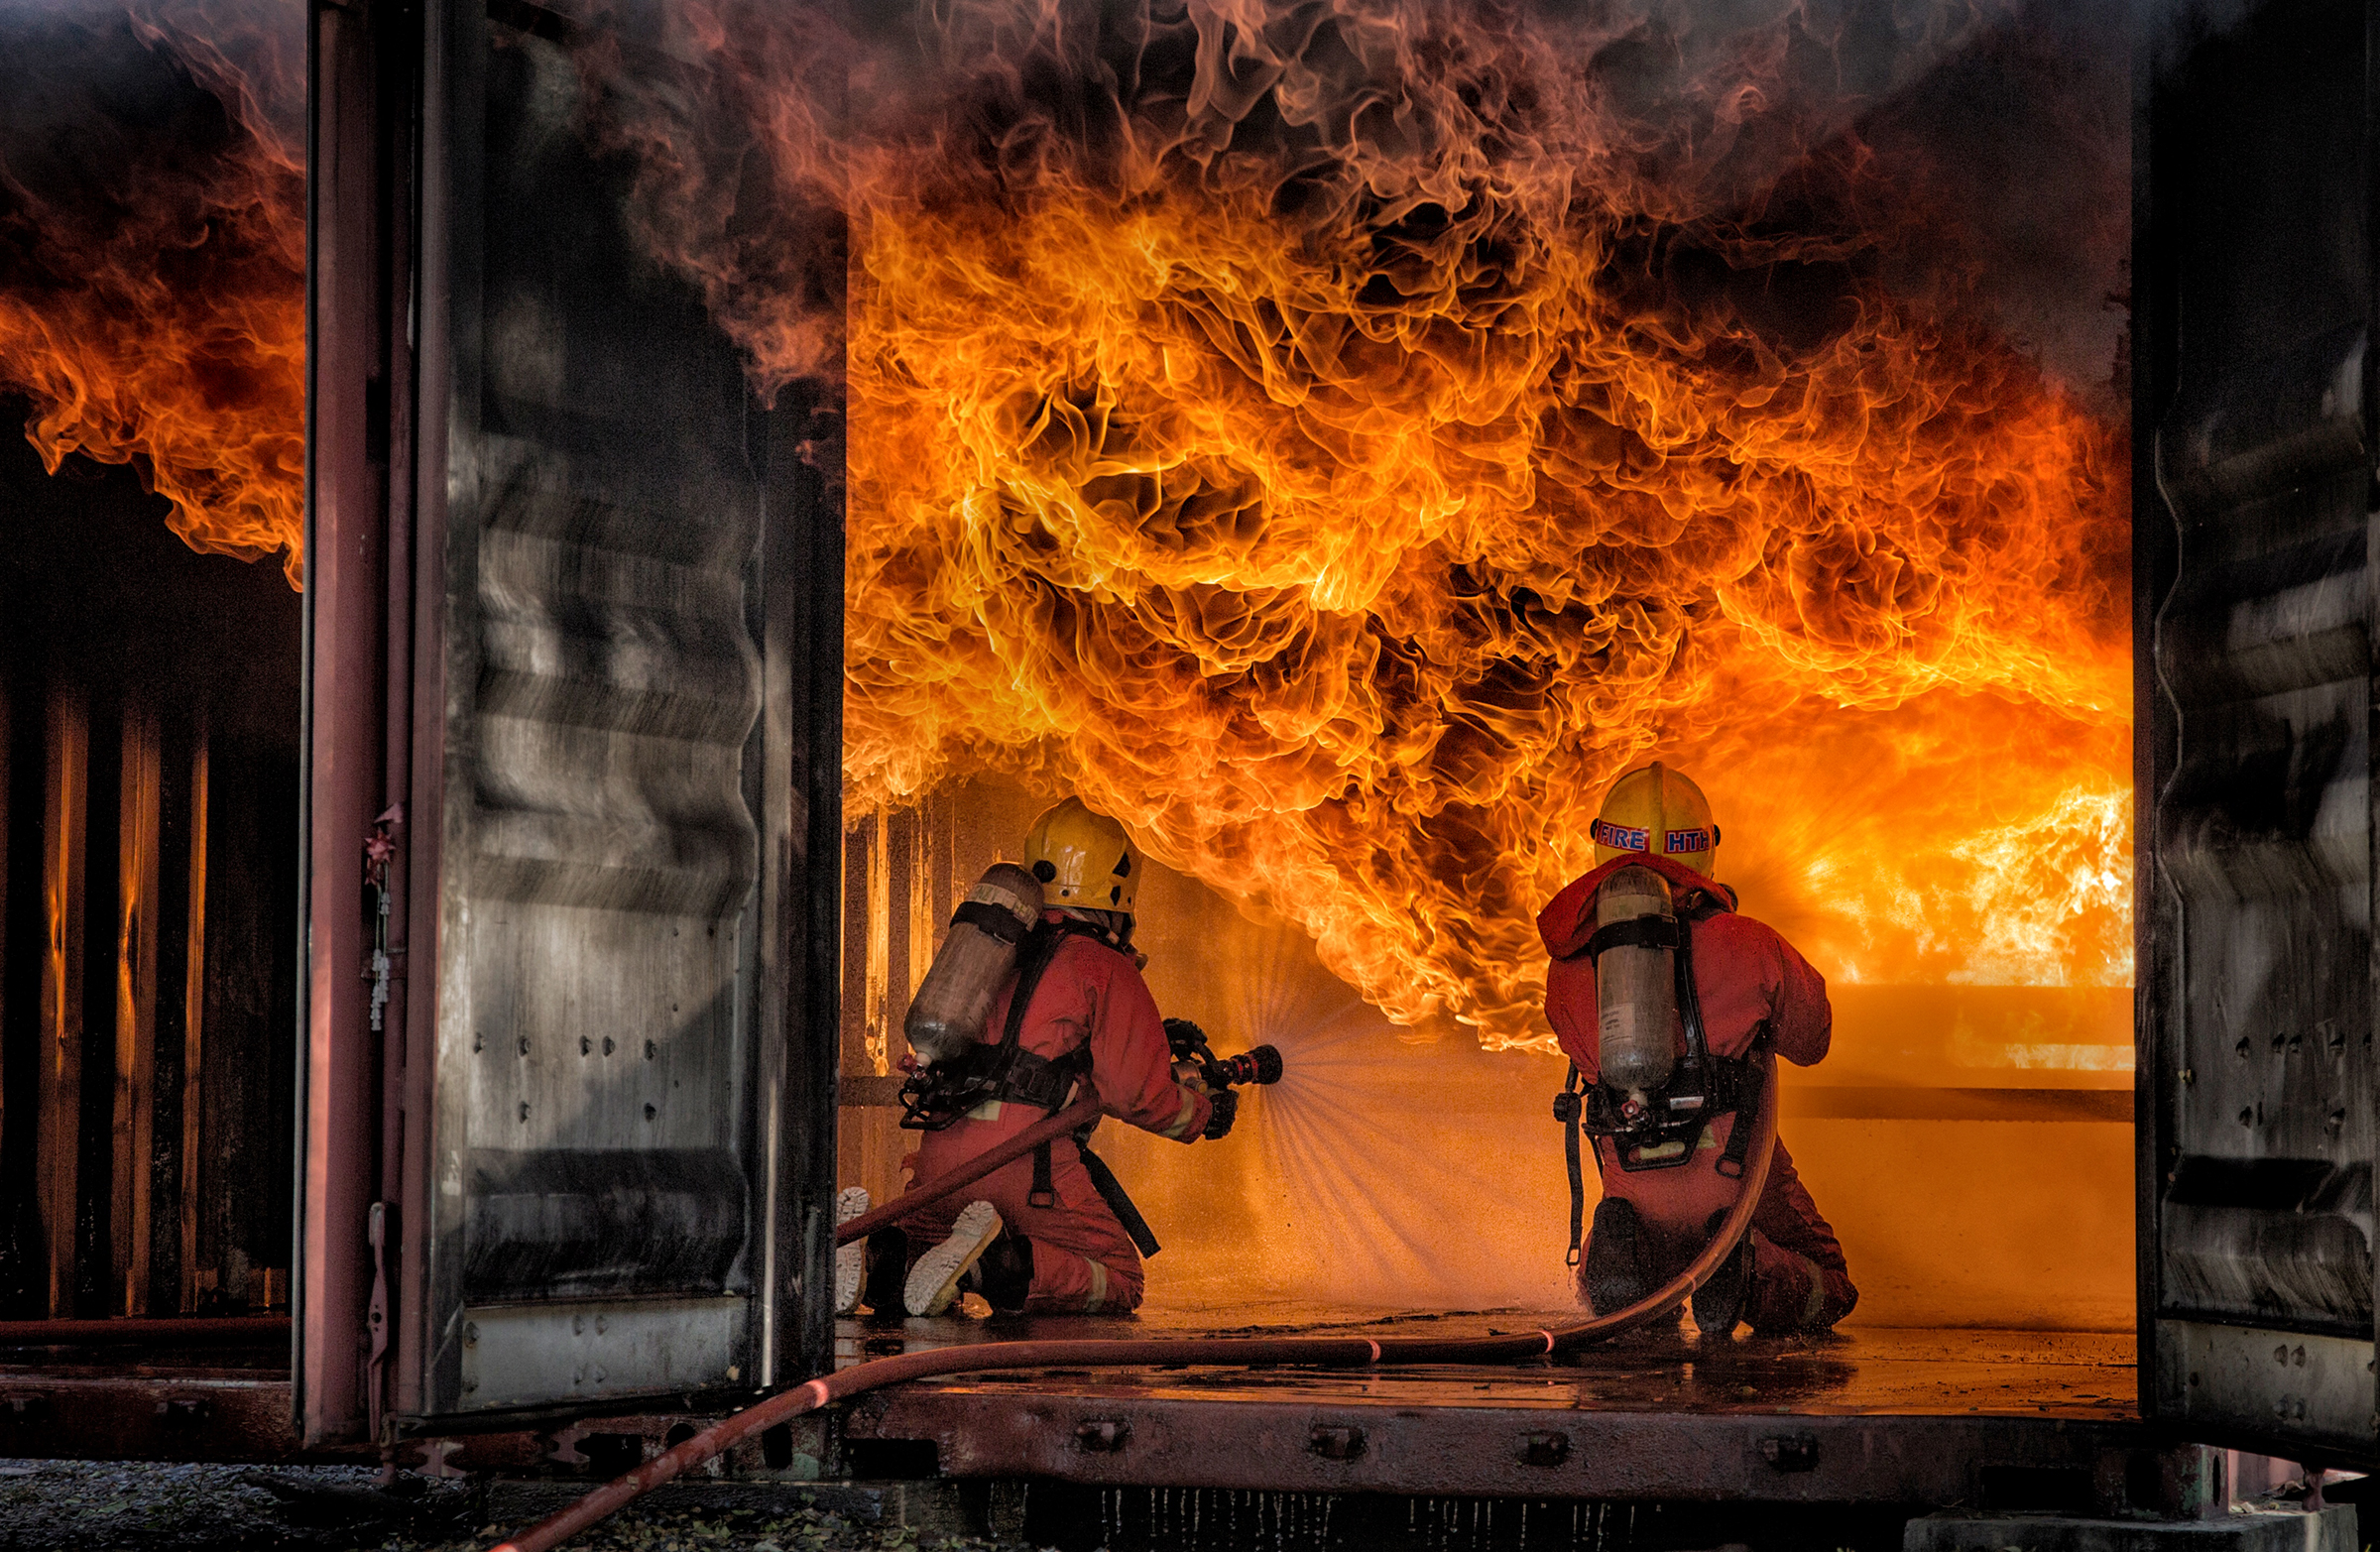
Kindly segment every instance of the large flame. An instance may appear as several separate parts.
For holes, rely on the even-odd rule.
[[[25,432],[53,472],[69,453],[134,464],[171,507],[168,523],[194,548],[252,559],[279,553],[293,586],[302,578],[304,170],[294,105],[302,103],[300,10],[145,5],[132,14],[84,21],[62,11],[7,15],[11,98],[0,143],[0,391],[31,401]]]
[[[1576,24],[1450,0],[1097,6],[967,0],[935,9],[923,59],[834,35],[831,16],[701,11],[699,32],[757,133],[780,211],[839,200],[850,213],[848,776],[855,809],[907,797],[959,771],[998,768],[1126,817],[1163,860],[1295,918],[1364,996],[1410,1024],[1451,1014],[1492,1046],[1543,1041],[1534,909],[1588,861],[1587,824],[1609,777],[1653,755],[1691,769],[1720,805],[1723,872],[1840,978],[2103,984],[2128,980],[2126,478],[2122,437],[1980,322],[1956,265],[1912,279],[1928,209],[1852,131],[1851,46],[1791,5],[1715,36],[1683,30],[1672,8]],[[694,177],[669,159],[664,250],[710,283],[770,384],[833,364],[813,282],[764,276],[727,180]],[[1859,44],[1871,88],[1888,91],[1962,41],[1922,19],[1914,32]],[[848,98],[822,105],[802,60],[853,60]]]
[[[1451,1015],[1493,1045],[1543,1041],[1535,907],[1587,860],[1586,823],[1610,776],[1655,754],[1693,770],[1721,807],[1723,873],[1840,979],[2116,984],[2128,978],[2123,439],[1981,320],[1966,268],[1925,245],[1942,211],[1861,134],[1859,119],[1975,35],[1974,7],[1899,8],[1915,20],[1826,32],[1803,5],[1729,7],[1726,28],[1694,27],[1691,7],[1596,7],[1584,22],[1448,0],[957,1],[891,31],[815,6],[688,3],[664,13],[707,89],[640,93],[589,54],[607,135],[639,157],[646,240],[699,281],[768,390],[803,374],[842,378],[851,415],[848,769],[855,811],[987,768],[1083,795],[1133,824],[1162,859],[1310,930],[1332,968],[1408,1024]],[[96,210],[1,167],[0,381],[33,398],[37,446],[141,462],[194,545],[299,563],[301,168],[253,65],[205,29],[147,13],[130,25],[223,105],[203,131],[131,146]],[[849,218],[847,281],[826,211]]]

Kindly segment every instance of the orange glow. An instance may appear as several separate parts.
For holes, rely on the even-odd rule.
[[[686,5],[675,19],[728,86],[663,105],[735,120],[684,126],[628,97],[610,103],[615,143],[640,153],[647,241],[698,281],[770,389],[802,374],[842,376],[850,417],[847,771],[855,814],[980,770],[1073,790],[1130,822],[1159,858],[1311,933],[1329,967],[1401,1024],[1469,1023],[1489,1048],[1544,1044],[1534,910],[1587,862],[1586,823],[1610,776],[1656,754],[1695,773],[1727,829],[1718,871],[1839,982],[2111,986],[2130,980],[2125,441],[1982,324],[1955,275],[1910,283],[1907,208],[1837,113],[1778,120],[1784,58],[1759,29],[1685,61],[1664,118],[1587,66],[1609,38],[1527,14],[1432,0],[1268,10],[1251,0],[1200,0],[1135,44],[1150,79],[1122,93],[1103,41],[1067,35],[1057,8],[969,0],[942,8],[922,65],[843,37],[826,12]],[[298,155],[217,51],[159,33],[233,109],[219,145],[141,171],[106,223],[42,210],[0,286],[0,382],[35,398],[28,433],[53,466],[70,450],[141,464],[194,546],[300,563],[301,177]],[[849,218],[849,276],[822,268],[824,209]],[[722,181],[700,149],[751,136],[762,154]],[[1029,99],[1016,83],[1053,59],[1080,77]]]
[[[780,188],[837,182],[850,213],[848,771],[854,812],[986,769],[1084,797],[1130,822],[1161,861],[1294,919],[1336,972],[1401,1024],[1470,1023],[1489,1048],[1545,1044],[1535,909],[1588,862],[1587,824],[1608,779],[1656,754],[1693,772],[1726,827],[1718,870],[1839,981],[2110,985],[2129,980],[2127,469],[2122,428],[2092,416],[1981,324],[1953,280],[1887,284],[1906,237],[1855,137],[1823,134],[1776,163],[1763,189],[1720,206],[1704,195],[1778,61],[1752,49],[1698,82],[1710,143],[1681,147],[1635,133],[1551,21],[1419,0],[1278,13],[1250,4],[1194,5],[1177,25],[1187,96],[1117,100],[1094,73],[1054,110],[1016,85],[1053,59],[1095,62],[1050,11],[989,3],[941,8],[940,71],[893,126],[822,153],[795,81],[756,71]],[[774,327],[743,330],[764,379],[818,365],[790,294]],[[855,100],[899,87],[857,66]]]
[[[291,82],[261,80],[235,63],[225,47],[252,41],[193,13],[188,29],[151,18],[132,21],[133,34],[216,96],[222,113],[187,112],[165,133],[120,133],[126,150],[101,188],[79,180],[39,191],[0,165],[0,391],[32,400],[25,432],[53,473],[70,452],[138,467],[147,485],[172,503],[169,525],[195,549],[253,559],[279,553],[293,587],[302,580],[304,177],[302,146],[271,121],[259,94]],[[59,134],[105,134],[80,121]],[[302,70],[280,69],[301,89]]]

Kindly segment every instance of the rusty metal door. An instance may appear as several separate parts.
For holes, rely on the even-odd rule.
[[[301,1406],[313,1437],[726,1399],[817,1371],[827,1362],[839,824],[840,538],[836,485],[815,418],[793,402],[762,410],[695,289],[638,243],[627,210],[632,167],[590,134],[582,66],[590,42],[614,69],[690,70],[633,36],[591,40],[536,5],[458,1],[421,8],[316,8],[316,537],[329,586],[314,602],[314,899],[313,996],[305,1233],[329,1245],[300,1325]],[[360,764],[333,734],[368,691],[386,707],[387,787],[360,804],[336,779]],[[347,852],[398,805],[381,832],[393,838],[391,972],[373,993],[376,890],[360,891]],[[342,537],[386,587],[376,683],[341,663],[336,631],[373,613],[369,584],[337,592]],[[380,1124],[383,1152],[340,1135]],[[343,800],[351,836],[322,813]],[[342,1168],[380,1176],[360,1192]]]
[[[2296,0],[2211,12],[2192,6],[2148,23],[2136,57],[2135,395],[2140,1280],[2143,1407],[2195,1438],[2288,1457],[2372,1467],[2380,1426],[2374,1367],[2372,1179],[2375,1145],[2372,740],[2374,568],[2371,21],[2363,4]]]

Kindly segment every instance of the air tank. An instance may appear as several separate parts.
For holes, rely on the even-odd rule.
[[[992,1001],[1015,972],[1019,943],[1039,919],[1043,903],[1043,886],[1020,866],[1004,862],[990,868],[954,913],[948,930],[905,1015],[903,1032],[912,1051],[926,1063],[953,1059],[982,1037]]]
[[[1674,949],[1664,946],[1628,944],[1606,948],[1597,959],[1600,1080],[1638,1102],[1668,1081],[1675,1062],[1673,1026],[1675,1015]],[[1675,922],[1670,888],[1662,876],[1649,868],[1631,865],[1611,873],[1597,894],[1598,928],[1649,917]]]

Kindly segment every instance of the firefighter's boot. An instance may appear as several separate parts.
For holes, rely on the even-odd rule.
[[[1580,1277],[1592,1311],[1599,1315],[1610,1314],[1633,1304],[1653,1291],[1654,1285],[1646,1269],[1646,1248],[1640,1219],[1631,1203],[1607,1196],[1597,1206]]]
[[[1692,1296],[1692,1308],[1697,1328],[1705,1339],[1729,1339],[1743,1317],[1754,1278],[1755,1255],[1754,1233],[1747,1229],[1740,1241],[1712,1275]],[[1727,1214],[1723,1211],[1712,1215],[1705,1234],[1715,1239]]]
[[[834,1271],[835,1315],[851,1315],[860,1305],[867,1263],[867,1245],[862,1241],[836,1248]],[[838,1229],[869,1211],[872,1199],[865,1187],[853,1186],[842,1190],[837,1197],[836,1222]]]
[[[1004,1225],[994,1204],[976,1200],[959,1213],[948,1238],[922,1254],[909,1270],[903,1289],[904,1306],[911,1316],[935,1316],[949,1311],[962,1290],[962,1279],[1001,1234]]]
[[[898,1318],[904,1313],[903,1290],[908,1264],[909,1240],[905,1231],[896,1224],[876,1231],[865,1242],[865,1275],[862,1302],[877,1317]]]
[[[1031,1242],[1012,1232],[1003,1232],[988,1246],[974,1268],[965,1276],[964,1283],[985,1298],[996,1314],[1018,1314],[1024,1310],[1030,1294],[1034,1267]]]

